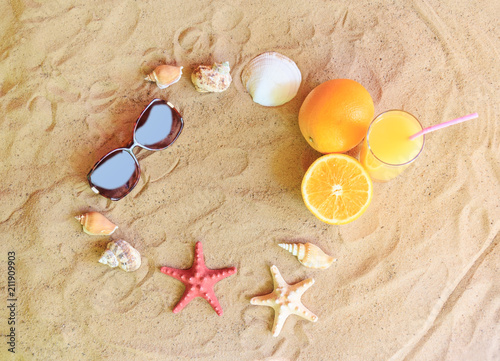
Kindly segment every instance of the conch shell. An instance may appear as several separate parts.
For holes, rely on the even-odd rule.
[[[183,68],[181,65],[180,67],[169,65],[161,65],[156,67],[153,72],[148,75],[144,80],[155,82],[160,89],[164,89],[173,84],[179,81],[181,77]]]
[[[192,82],[198,92],[221,92],[225,90],[230,86],[232,79],[230,72],[229,62],[215,63],[211,66],[201,65],[196,68],[191,75]]]
[[[326,254],[318,247],[313,244],[309,243],[280,243],[279,246],[285,249],[291,253],[296,256],[300,263],[307,267],[311,268],[320,269],[327,269],[336,260],[330,256]]]
[[[127,272],[135,271],[140,267],[141,263],[141,257],[140,253],[127,242],[123,240],[111,241],[107,246],[107,249],[99,260],[100,263],[108,265],[113,268],[118,266],[122,269]]]
[[[279,106],[291,100],[297,93],[302,80],[301,73],[294,61],[283,55],[276,52],[265,52],[252,59],[245,67],[241,75],[241,79],[243,84],[252,97],[254,102],[266,106]]]
[[[113,233],[118,227],[110,221],[103,215],[97,212],[90,212],[74,217],[82,224],[84,232],[90,235],[109,235]]]

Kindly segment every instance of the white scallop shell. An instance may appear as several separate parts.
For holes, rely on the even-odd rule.
[[[141,264],[141,257],[140,253],[127,242],[123,240],[111,241],[107,246],[107,249],[99,260],[100,263],[108,265],[113,268],[118,266],[125,271],[129,272],[137,270]]]
[[[294,98],[297,93],[301,83],[302,78],[301,73],[294,61],[283,55],[276,52],[266,52],[259,55],[253,59],[247,64],[242,72],[241,79],[243,84],[252,97],[254,102],[266,106],[278,106],[284,104]]]

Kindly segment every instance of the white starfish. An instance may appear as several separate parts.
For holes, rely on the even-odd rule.
[[[249,302],[254,305],[260,305],[272,307],[275,312],[275,317],[272,331],[274,338],[278,336],[288,316],[294,314],[313,322],[317,321],[318,317],[306,308],[302,303],[300,299],[303,294],[308,288],[314,284],[314,279],[309,278],[293,285],[289,285],[282,277],[277,267],[273,264],[271,271],[273,277],[274,291],[266,295],[254,297]]]

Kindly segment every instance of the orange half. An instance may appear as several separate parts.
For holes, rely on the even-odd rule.
[[[309,168],[306,172],[303,179],[301,188],[303,199],[307,208],[318,218],[326,223],[338,225],[352,222],[365,212],[371,201],[373,193],[373,187],[372,182],[367,172],[359,162],[354,158],[344,154],[328,154],[317,159]]]

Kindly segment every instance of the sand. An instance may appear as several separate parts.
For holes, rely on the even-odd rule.
[[[491,0],[477,2],[420,0],[410,2],[292,1],[269,2],[251,1],[62,1],[20,0],[0,3],[0,102],[1,112],[0,213],[1,335],[9,336],[9,304],[15,304],[14,352],[2,336],[0,360],[500,360],[499,238],[500,224],[500,128],[498,122],[500,90],[499,1]],[[320,155],[310,148],[300,133],[296,117],[302,101],[316,85],[333,78],[351,78],[366,86],[374,100],[376,114],[389,109],[405,109],[428,126],[477,111],[480,118],[429,135],[421,157],[402,176],[384,184],[375,184],[373,202],[363,216],[349,225],[331,226],[316,219],[303,204],[299,187],[306,167]],[[102,155],[130,141],[134,123],[143,108],[154,98],[169,100],[182,113],[186,125],[179,139],[167,151],[138,153],[142,176],[136,190],[117,203],[94,194],[86,182],[86,173]],[[282,106],[268,109],[253,102],[239,79],[246,62],[263,51],[277,51],[295,60],[304,78],[296,98]],[[219,282],[214,290],[225,313],[220,317],[199,297],[178,314],[171,313],[184,291],[182,283],[160,272],[160,266],[189,268],[197,240],[202,242],[208,268],[237,267],[238,273]],[[291,315],[277,338],[272,337],[273,309],[249,304],[250,298],[272,292],[270,265],[277,265],[288,284],[312,277],[317,281],[301,298],[305,306],[320,317],[316,324]],[[189,78],[196,65],[229,60],[234,81],[228,90],[219,94],[197,94]],[[96,262],[109,241],[122,238],[134,245],[142,253],[142,268],[130,274]],[[290,254],[276,245],[281,242],[312,242],[339,260],[327,270],[306,269]],[[73,217],[89,210],[101,212],[120,227],[112,236],[88,236]],[[158,64],[184,65],[182,80],[163,91],[142,79]],[[15,255],[15,295],[8,296],[8,255]]]

